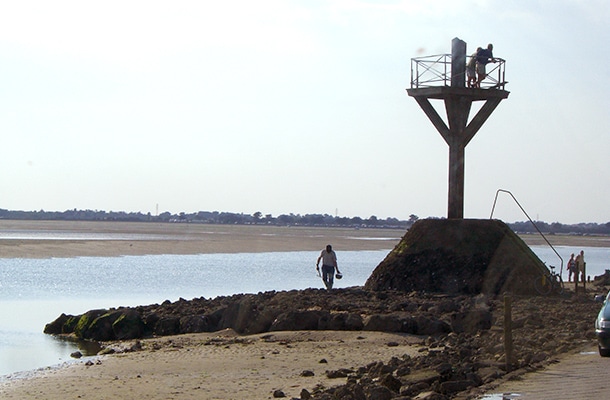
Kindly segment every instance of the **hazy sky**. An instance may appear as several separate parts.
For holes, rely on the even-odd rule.
[[[465,218],[489,218],[497,188],[511,190],[531,217],[553,223],[608,222],[610,189],[610,55],[610,7],[605,0],[493,1],[411,1],[307,0],[249,1],[1,1],[0,5],[0,133],[3,141],[0,162],[0,209],[62,211],[73,208],[121,211],[168,212],[220,211],[269,214],[308,213],[407,218],[411,214],[442,217],[447,215],[448,147],[412,97],[408,97],[411,58],[449,52],[454,36],[468,42],[468,53],[491,42],[496,56],[506,59],[507,90],[511,92],[466,148]],[[508,196],[501,196],[494,217],[510,222],[526,219]]]

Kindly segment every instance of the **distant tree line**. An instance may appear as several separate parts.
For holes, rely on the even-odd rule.
[[[175,215],[167,211],[155,216],[150,213],[116,211],[82,210],[73,209],[60,212],[56,211],[16,211],[0,209],[0,219],[23,220],[55,220],[78,221],[113,221],[136,222],[198,223],[202,224],[283,225],[325,227],[382,228],[399,229],[407,229],[420,218],[412,213],[407,220],[400,220],[396,218],[390,217],[384,219],[374,216],[364,219],[360,217],[343,217],[326,214],[282,214],[276,217],[271,214],[265,214],[258,212],[251,214],[211,211],[200,211],[193,213],[187,213],[181,212]],[[610,222],[603,224],[593,223],[563,224],[558,222],[548,223],[541,221],[535,221],[537,228],[545,234],[588,235],[610,235]],[[507,223],[514,232],[521,233],[537,233],[536,229],[530,221]]]
[[[109,221],[187,223],[213,224],[274,225],[316,226],[325,227],[339,226],[356,227],[397,228],[407,228],[420,218],[415,215],[411,215],[408,221],[400,220],[392,217],[383,219],[372,216],[366,219],[359,217],[342,217],[325,214],[282,214],[276,217],[271,214],[265,214],[258,212],[251,214],[211,211],[200,211],[193,213],[187,213],[181,212],[175,215],[167,211],[154,216],[150,213],[114,211],[86,210],[80,210],[74,209],[61,212],[53,211],[15,211],[0,209],[0,219],[23,220],[52,220],[81,221]]]

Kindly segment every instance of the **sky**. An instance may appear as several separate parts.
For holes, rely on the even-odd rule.
[[[505,59],[508,98],[503,100],[466,148],[464,218],[489,218],[497,189],[509,190],[531,218],[551,223],[609,222],[610,172],[610,99],[609,6],[605,0],[498,1],[494,0],[391,0],[129,1],[0,1],[0,209],[60,211],[71,209],[161,213],[216,211],[273,214],[312,214],[407,219],[413,214],[421,218],[447,216],[448,146],[413,99],[409,97],[411,58],[451,52],[451,40],[457,36],[468,44],[468,53],[493,42],[495,56]],[[501,192],[493,216],[509,223],[527,219],[509,195]]]

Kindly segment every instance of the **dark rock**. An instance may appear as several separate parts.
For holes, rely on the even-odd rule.
[[[190,333],[211,332],[212,330],[210,326],[208,317],[204,315],[188,315],[180,318],[179,323],[179,327],[180,333]]]
[[[440,383],[440,389],[441,393],[446,394],[452,394],[466,390],[471,387],[475,386],[475,383],[469,380],[453,380]]]
[[[400,319],[397,315],[391,315],[374,314],[376,315],[371,315],[365,318],[363,328],[363,330],[373,331],[392,332],[400,332],[402,327],[402,323]]]
[[[177,317],[169,317],[165,318],[161,318],[155,325],[153,331],[154,335],[162,336],[175,335],[180,333],[180,319]]]
[[[395,372],[397,377],[401,377],[410,374],[411,370],[410,366],[405,363],[397,367],[396,371]]]
[[[302,389],[300,393],[300,399],[303,400],[310,400],[312,398],[310,392],[305,389]]]
[[[255,320],[257,312],[256,308],[252,299],[252,296],[249,295],[236,302],[230,304],[223,313],[219,326],[220,329],[232,328],[239,333],[245,333],[250,322],[251,321]]]
[[[300,376],[307,377],[311,377],[315,375],[313,371],[309,370],[305,370],[301,372]]]
[[[97,309],[88,311],[80,316],[74,330],[75,335],[79,338],[84,339],[90,338],[89,329],[94,320],[108,312],[104,309]]]
[[[418,324],[415,318],[408,316],[410,317],[405,317],[401,318],[401,327],[400,332],[404,333],[413,334],[417,334],[418,330]]]
[[[423,392],[418,395],[414,400],[446,400],[449,399],[445,396],[441,394],[434,391],[430,391],[428,392]]]
[[[116,319],[112,325],[112,329],[115,337],[118,340],[128,340],[142,337],[145,329],[145,325],[139,313],[134,309],[126,309],[122,311],[120,316]]]
[[[435,335],[447,333],[451,332],[451,328],[449,324],[442,320],[434,319],[421,315],[416,318],[417,324],[417,334],[422,335]]]
[[[160,315],[156,312],[150,312],[146,313],[144,310],[143,315],[143,320],[145,324],[145,335],[149,335],[153,333],[155,326],[160,319],[161,319]]]
[[[361,315],[352,313],[342,312],[330,315],[330,317],[327,326],[320,327],[320,329],[335,330],[345,330],[349,331],[356,330],[363,330],[363,320]]]
[[[372,377],[381,377],[388,374],[392,374],[396,368],[396,367],[386,364],[383,362],[379,361],[377,362],[371,363],[367,366],[368,374]]]
[[[274,390],[273,395],[274,398],[282,398],[286,397],[285,393],[281,390],[277,389],[279,390]]]
[[[87,339],[99,341],[104,341],[115,340],[116,338],[113,328],[114,322],[122,315],[122,311],[114,311],[108,312],[94,319],[91,323],[83,336],[84,339]]]
[[[327,378],[331,379],[344,378],[348,376],[348,374],[353,373],[354,371],[350,369],[346,369],[344,368],[342,369],[330,371],[326,371],[326,374]]]
[[[442,363],[435,368],[435,371],[442,377],[446,377],[452,374],[453,372],[453,368],[451,364],[449,363]]]
[[[74,316],[62,313],[60,316],[50,323],[46,324],[43,331],[45,334],[49,334],[56,335],[66,333],[72,333],[72,331],[68,332],[65,326],[70,319],[74,319]]]
[[[366,395],[363,388],[360,384],[356,383],[349,383],[338,388],[334,391],[332,399],[338,399],[361,400],[365,400],[370,399]]]
[[[468,311],[451,314],[451,330],[456,333],[463,333],[474,334],[482,330],[487,330],[491,329],[493,316],[491,312],[487,310],[472,310]]]
[[[80,351],[76,351],[74,352],[73,352],[69,355],[73,358],[79,359],[80,358],[83,356],[81,352]]]
[[[429,389],[430,385],[426,382],[418,382],[406,386],[402,386],[399,393],[404,396],[412,397],[420,393]]]
[[[402,385],[401,381],[395,377],[391,374],[386,374],[381,378],[380,383],[383,387],[384,386],[394,392],[399,392],[400,389]]]
[[[378,385],[374,385],[374,386],[366,388],[366,400],[390,400],[394,397],[394,393],[388,387]]]
[[[318,330],[319,322],[322,317],[328,318],[329,313],[326,311],[304,310],[302,311],[291,311],[280,314],[273,323],[269,330],[272,331],[288,331],[311,330]]]

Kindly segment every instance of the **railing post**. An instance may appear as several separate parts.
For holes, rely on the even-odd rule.
[[[506,373],[510,372],[512,368],[513,350],[512,327],[512,296],[509,294],[504,294],[504,343],[506,363]]]
[[[458,38],[454,38],[452,41],[451,66],[450,78],[451,86],[454,87],[465,87],[465,79],[466,57],[466,43]]]

